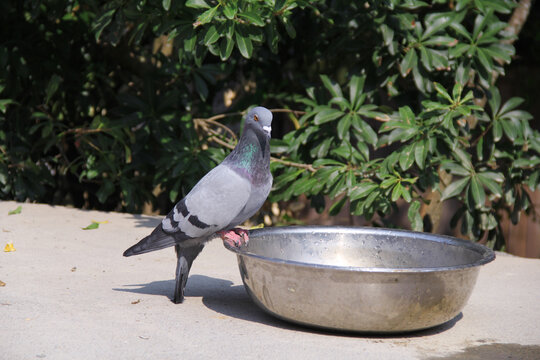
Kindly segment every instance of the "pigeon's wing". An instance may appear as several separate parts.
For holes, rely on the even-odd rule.
[[[225,165],[219,165],[213,169],[200,180],[185,198],[180,201],[163,220],[161,224],[149,235],[124,253],[125,256],[139,254],[160,249],[177,244],[188,242],[193,239],[197,239],[193,243],[204,241],[205,237],[225,228],[244,208],[250,197],[252,187],[249,181]]]
[[[248,179],[240,175],[226,165],[219,165],[207,174],[192,190],[185,198],[183,203],[173,209],[172,216],[164,219],[163,226],[166,231],[181,231],[190,237],[196,237],[207,236],[225,228],[242,210],[250,198],[252,187]],[[170,219],[170,228],[168,223]]]
[[[182,241],[175,236],[170,234],[163,231],[161,222],[153,231],[152,233],[141,240],[137,243],[126,250],[123,254],[123,256],[129,256],[143,254],[148,252],[157,250],[172,246],[178,241]]]
[[[231,221],[227,227],[228,228],[234,227],[242,223],[253,216],[262,206],[266,200],[270,192],[272,185],[272,178],[273,177],[269,176],[269,180],[263,184],[257,187],[253,186],[250,196],[245,206],[239,214]]]

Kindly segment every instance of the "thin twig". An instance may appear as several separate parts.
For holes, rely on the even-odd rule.
[[[312,164],[306,164],[298,163],[273,157],[271,157],[271,161],[275,162],[280,163],[287,166],[300,168],[305,169],[311,172],[315,172],[318,170],[314,168]]]
[[[209,141],[212,141],[229,149],[232,150],[236,147],[235,146],[223,140],[216,136],[213,136],[208,138]]]
[[[273,113],[292,113],[296,116],[301,115],[303,115],[307,113],[304,111],[290,109],[284,108],[276,108],[274,109],[268,109]]]
[[[484,137],[489,131],[491,128],[493,123],[490,123],[486,128],[476,139],[472,141],[470,145],[471,147],[476,145],[478,141]]]
[[[217,121],[224,118],[234,116],[245,115],[245,112],[235,112],[233,113],[228,113],[220,114],[207,118],[197,118],[193,119],[196,126],[200,126],[205,132],[212,135],[207,139],[231,150],[236,146],[232,144],[237,142],[236,134],[227,126]],[[283,165],[305,169],[311,172],[316,172],[316,169],[310,164],[304,164],[278,158],[274,157],[271,157],[271,161],[283,164]],[[296,116],[302,115],[307,112],[303,111],[281,108],[277,108],[275,109],[268,109],[273,113],[292,113]],[[232,141],[228,142],[219,137],[221,134],[216,131],[211,129],[209,125],[213,125],[222,129],[232,137]]]
[[[96,133],[109,131],[110,129],[105,128],[91,129],[77,128],[73,128],[75,129],[68,129],[62,132],[61,135],[70,134],[68,133],[73,133],[77,135],[90,134]]]

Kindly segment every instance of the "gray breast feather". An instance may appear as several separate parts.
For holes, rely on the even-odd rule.
[[[258,187],[253,187],[249,198],[245,206],[239,214],[231,221],[227,227],[228,228],[234,227],[250,218],[259,210],[266,200],[271,190],[272,184],[272,178],[270,175],[269,181]]]
[[[252,191],[250,182],[225,165],[219,165],[202,178],[183,200],[179,202],[162,222],[163,230],[170,233],[181,231],[186,235],[193,238],[207,236],[215,232],[226,228],[231,222],[245,207]]]

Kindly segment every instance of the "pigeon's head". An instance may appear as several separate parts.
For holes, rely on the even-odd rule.
[[[264,107],[255,107],[248,112],[246,119],[246,125],[249,125],[264,132],[269,138],[271,134],[272,113]]]

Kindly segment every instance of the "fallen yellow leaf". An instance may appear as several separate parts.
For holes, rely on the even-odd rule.
[[[6,283],[2,281],[0,281],[0,287],[2,287],[6,286]]]
[[[10,243],[7,243],[4,249],[4,252],[11,252],[16,251],[12,242],[8,242]]]
[[[92,220],[93,223],[102,224],[106,224],[110,222],[108,220],[102,221],[98,221]]]
[[[251,227],[250,230],[264,228],[265,224],[264,226],[264,223],[261,223],[257,225]]]

